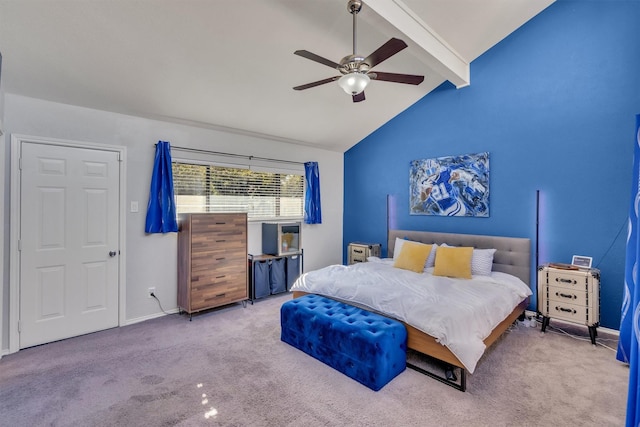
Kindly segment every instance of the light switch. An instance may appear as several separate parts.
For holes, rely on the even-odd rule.
[[[139,210],[138,201],[131,201],[130,212],[138,212]]]

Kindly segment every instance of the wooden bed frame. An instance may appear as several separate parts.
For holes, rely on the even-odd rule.
[[[452,246],[471,246],[478,249],[496,249],[492,270],[508,273],[520,278],[529,286],[531,270],[531,250],[530,239],[522,238],[445,233],[399,230],[389,230],[388,235],[387,257],[392,257],[396,238],[411,240],[429,244],[434,243],[440,244],[445,243]],[[462,391],[466,391],[466,369],[462,363],[448,348],[441,344],[433,337],[403,322],[408,332],[407,344],[408,348],[439,360],[460,369],[460,384],[451,381],[451,377],[443,377],[410,364],[408,366]],[[488,349],[509,327],[515,320],[523,314],[528,304],[528,299],[524,299],[500,324],[495,327],[491,333],[484,341]],[[304,296],[305,292],[293,291],[293,298]]]

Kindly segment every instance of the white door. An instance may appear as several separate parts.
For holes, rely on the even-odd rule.
[[[23,142],[21,148],[20,229],[20,348],[27,347],[118,326],[119,214],[119,152],[105,150]]]

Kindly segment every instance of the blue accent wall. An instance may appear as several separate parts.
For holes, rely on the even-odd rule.
[[[536,244],[536,190],[540,191],[539,262],[570,262],[573,254],[593,257],[593,266],[601,269],[601,326],[618,330],[624,285],[624,265],[634,137],[635,114],[640,113],[640,1],[567,1],[559,0],[477,59],[471,65],[471,86],[459,89],[445,83],[377,130],[345,153],[344,248],[352,241],[380,242],[386,254],[387,197],[393,212],[392,228],[523,237],[531,237],[533,254]],[[409,164],[411,160],[473,153],[490,152],[490,218],[442,217],[409,215]],[[535,294],[529,308],[536,310]],[[534,267],[531,281],[535,283]]]

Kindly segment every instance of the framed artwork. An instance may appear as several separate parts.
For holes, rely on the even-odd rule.
[[[460,216],[475,217],[489,217],[489,152],[410,161],[410,215],[417,215]]]
[[[575,266],[586,268],[591,268],[592,262],[592,257],[573,255],[571,264]]]

